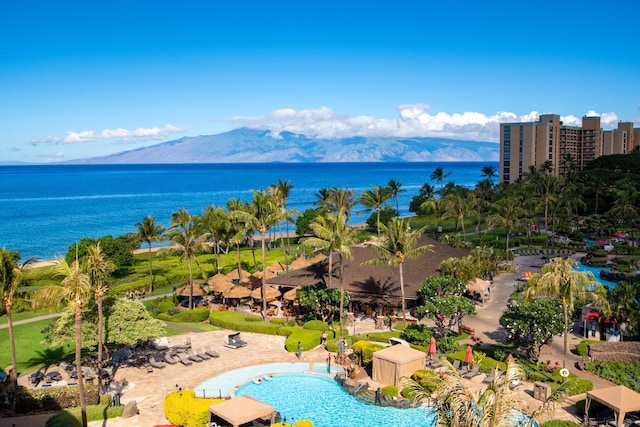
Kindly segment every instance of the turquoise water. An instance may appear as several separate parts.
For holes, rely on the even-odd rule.
[[[327,363],[281,362],[250,366],[229,371],[203,382],[194,389],[198,397],[223,397],[232,395],[232,391],[238,386],[246,382],[251,378],[269,374],[288,373],[298,373],[311,372],[333,376],[339,372],[343,372],[343,367],[332,364],[329,371]]]
[[[617,283],[610,281],[604,280],[600,278],[600,271],[604,268],[597,267],[593,267],[585,265],[581,263],[578,263],[578,266],[573,268],[577,271],[586,272],[591,272],[595,277],[598,282],[609,289],[614,289]]]
[[[340,385],[334,380],[325,376],[306,373],[301,374],[282,374],[274,375],[272,381],[264,381],[258,385],[250,381],[238,388],[235,395],[249,395],[271,405],[289,422],[294,420],[307,419],[313,422],[315,427],[358,427],[374,425],[379,426],[410,427],[432,427],[434,415],[426,406],[402,409],[398,408],[376,406],[360,402],[342,389]]]

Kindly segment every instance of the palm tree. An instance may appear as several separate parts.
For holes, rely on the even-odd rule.
[[[33,296],[33,309],[58,307],[65,302],[69,310],[74,314],[75,324],[75,362],[78,375],[78,382],[82,422],[83,427],[87,426],[86,398],[82,373],[81,355],[82,341],[82,311],[91,294],[91,285],[89,275],[83,272],[77,258],[70,266],[63,257],[56,262],[54,269],[56,276],[63,278],[60,284],[50,285],[41,289]]]
[[[479,176],[486,178],[491,182],[493,182],[493,179],[498,177],[498,174],[496,169],[495,166],[484,166],[481,170],[481,175]]]
[[[377,216],[377,233],[380,237],[380,230],[381,226],[380,221],[380,214],[384,205],[392,196],[392,194],[388,187],[382,186],[376,186],[372,185],[370,190],[364,191],[358,201],[358,202],[366,207],[366,209],[358,213],[367,213],[375,208]]]
[[[373,242],[367,245],[372,247],[381,257],[365,262],[368,264],[387,264],[391,266],[397,266],[399,272],[401,295],[401,306],[403,318],[403,326],[406,326],[406,305],[403,268],[404,262],[409,259],[413,259],[425,253],[433,252],[433,245],[425,245],[414,248],[418,238],[422,235],[426,227],[423,227],[415,231],[410,231],[409,219],[392,218],[387,225],[381,225],[383,232],[383,240],[378,244]]]
[[[400,213],[399,208],[398,197],[399,193],[405,193],[407,190],[401,188],[402,184],[399,182],[393,179],[392,179],[388,182],[387,186],[389,189],[393,198],[395,201],[396,207],[396,211]]]
[[[610,309],[606,299],[606,289],[598,283],[591,272],[582,272],[574,270],[572,259],[555,258],[552,262],[544,265],[540,273],[534,274],[530,280],[527,292],[527,299],[543,296],[560,299],[563,308],[564,320],[564,328],[563,333],[564,339],[563,362],[563,368],[566,367],[566,357],[568,345],[569,313],[573,308],[576,299],[587,299],[587,296],[592,296],[595,305],[601,308],[606,317],[610,316]]]
[[[98,371],[98,378],[99,394],[102,390],[101,384],[102,378],[102,355],[104,334],[103,299],[108,289],[107,280],[116,267],[114,263],[106,258],[101,249],[99,241],[97,244],[88,247],[88,254],[84,262],[84,271],[88,274],[90,283],[94,291],[97,305],[98,315],[98,349],[97,353],[98,359],[97,363]]]
[[[545,232],[548,232],[548,218],[550,205],[557,200],[559,189],[559,182],[558,178],[548,173],[541,173],[536,176],[536,179],[532,181],[534,186],[534,191],[540,201],[544,206],[544,216]]]
[[[282,207],[283,212],[286,213],[284,216],[298,215],[298,212],[289,212],[287,209],[288,199],[290,195],[291,191],[294,187],[290,182],[279,179],[277,185],[276,185],[279,191]],[[289,235],[289,219],[285,218],[286,220],[285,224],[285,228],[287,236],[287,251],[290,255],[291,251]]]
[[[299,215],[299,212],[295,210],[287,210],[287,198],[292,187],[288,181],[279,180],[278,184],[273,184],[269,187],[268,192],[272,198],[275,205],[278,211],[277,214],[278,217],[275,221],[279,231],[281,244],[283,250],[286,269],[288,272],[289,262],[288,255],[290,252],[289,223],[293,223],[295,215]],[[283,233],[281,225],[282,220],[285,222],[287,237],[287,245],[285,246]]]
[[[191,260],[196,253],[204,249],[204,237],[199,234],[197,218],[191,216],[186,209],[182,208],[172,214],[171,219],[171,226],[167,232],[167,236],[171,241],[175,243],[175,249],[180,255],[181,260],[186,260],[189,272],[189,309],[193,309],[193,272]]]
[[[519,199],[512,195],[506,197],[498,200],[491,206],[491,213],[488,219],[488,223],[491,227],[496,225],[504,228],[506,241],[505,250],[508,256],[509,250],[509,238],[511,231],[519,226],[523,213],[519,200]]]
[[[144,217],[142,223],[136,223],[137,233],[140,239],[147,242],[148,246],[149,268],[149,293],[153,292],[153,278],[152,255],[151,245],[154,242],[160,241],[165,232],[164,228],[161,224],[157,223],[155,218],[149,215]]]
[[[352,210],[356,203],[355,192],[348,188],[340,188],[334,187],[329,189],[323,188],[316,195],[318,199],[315,204],[326,209],[330,212],[332,212],[337,215],[342,214],[348,222]]]
[[[229,214],[229,218],[231,226],[231,235],[230,242],[236,245],[237,263],[237,269],[239,278],[239,282],[243,282],[240,245],[250,234],[251,230],[247,229],[240,221],[238,218],[230,215],[231,212],[238,211],[249,211],[249,205],[243,202],[238,198],[227,200],[227,207]]]
[[[455,218],[456,232],[458,229],[458,225],[461,225],[463,238],[466,242],[466,235],[464,221],[465,216],[470,212],[472,203],[472,198],[469,190],[463,187],[457,187],[452,191],[450,192],[441,200],[443,212],[443,217],[448,218]]]
[[[519,405],[519,398],[510,386],[514,381],[518,381],[522,378],[523,374],[520,368],[514,360],[508,360],[505,373],[497,371],[493,381],[484,389],[480,391],[472,390],[453,366],[445,357],[441,361],[445,368],[444,372],[440,374],[440,378],[431,378],[424,386],[407,377],[402,377],[402,385],[412,395],[414,400],[429,400],[436,412],[436,425],[446,427],[489,427],[510,426],[514,425],[514,418],[518,416],[516,412]],[[552,412],[565,395],[568,381],[554,391],[530,417],[518,424],[523,427],[531,427],[536,419],[548,413]]]
[[[340,259],[340,305],[339,309],[340,317],[340,335],[343,335],[344,288],[343,271],[344,258],[353,259],[353,255],[350,246],[357,242],[357,230],[349,226],[343,212],[339,212],[338,214],[328,213],[322,216],[317,217],[311,222],[310,227],[315,237],[308,237],[300,240],[301,244],[312,247],[317,250],[325,250],[329,252],[328,263],[329,288],[332,288],[332,280],[333,252],[336,251]]]
[[[17,261],[20,255],[16,252],[12,252],[3,247],[0,250],[0,285],[2,289],[2,300],[7,318],[7,324],[9,333],[10,349],[12,367],[9,379],[14,390],[17,390],[17,363],[12,316],[12,308],[17,299],[20,287],[23,280],[23,271],[26,266],[36,260],[36,258],[28,258],[22,265],[18,266]],[[17,393],[14,393],[12,405],[12,414],[15,413],[17,402]]]
[[[225,209],[212,205],[208,205],[200,218],[200,226],[205,235],[202,236],[213,241],[213,249],[215,256],[217,273],[220,273],[222,267],[221,264],[221,244],[224,242],[228,242],[231,232],[231,223]]]
[[[640,211],[638,207],[638,200],[640,197],[640,193],[634,184],[629,180],[625,178],[620,184],[615,192],[616,193],[616,197],[612,207],[609,211],[610,215],[619,217],[623,220],[627,220],[630,229],[632,242],[635,242],[634,231],[634,219],[638,217]]]
[[[258,231],[261,238],[262,263],[263,272],[266,266],[266,233],[278,219],[279,212],[276,205],[266,190],[253,191],[253,198],[249,211],[241,210],[230,212],[230,217],[242,222],[247,229]],[[262,275],[261,293],[262,299],[263,311],[265,314],[267,310],[266,291],[266,274]]]
[[[451,175],[451,172],[445,173],[443,168],[441,167],[436,167],[435,169],[430,176],[430,180],[433,181],[437,181],[440,186],[440,190],[442,190],[443,184],[442,185],[444,178],[445,178]]]

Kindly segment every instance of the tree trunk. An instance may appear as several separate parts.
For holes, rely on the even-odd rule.
[[[266,266],[266,257],[265,236],[265,232],[261,231],[262,242],[261,246],[262,252],[262,260],[263,272],[261,280],[261,286],[262,300],[263,312],[266,316],[267,311],[266,292],[266,272],[264,271]],[[263,317],[265,320],[267,319]]]
[[[402,263],[400,263],[398,267],[399,267],[400,284],[401,292],[401,304],[403,319],[403,327],[406,327],[406,309],[405,290],[404,286],[403,269]]]
[[[193,306],[193,275],[192,270],[191,257],[189,256],[188,255],[187,260],[189,272],[189,300],[188,305],[189,303],[189,308],[191,311],[194,307]]]
[[[153,286],[152,261],[152,257],[151,242],[148,242],[148,246],[149,266],[149,275],[150,279],[149,286],[149,293],[151,294],[153,291]]]
[[[562,363],[563,368],[566,368],[566,358],[568,346],[568,308],[567,303],[564,301],[562,302],[564,318],[563,337],[564,342]]]
[[[99,404],[102,393],[102,376],[103,358],[102,360],[103,350],[102,348],[103,344],[103,303],[102,296],[97,297],[98,321],[98,350],[97,354],[98,358],[97,364],[98,376],[97,383],[98,381],[98,402],[95,404]]]
[[[343,337],[344,319],[343,313],[344,309],[344,293],[343,272],[343,268],[342,255],[340,255],[340,296],[339,311],[339,315],[340,323],[339,321],[340,331],[340,336]]]
[[[238,242],[236,243],[237,251],[237,266],[239,278],[239,282],[242,282],[243,277],[242,276],[241,258],[240,247],[240,243]]]
[[[17,405],[18,396],[17,389],[18,391],[17,372],[17,361],[15,349],[15,341],[13,327],[11,305],[5,307],[7,318],[7,323],[9,332],[10,346],[11,359],[12,367],[9,380],[12,385],[14,392],[11,410],[11,415],[14,415]]]
[[[80,403],[82,423],[82,427],[87,427],[87,408],[81,360],[81,341],[82,333],[81,326],[82,312],[80,307],[77,307],[74,312],[75,318],[75,343],[76,347],[75,352],[75,356],[76,370],[78,378],[78,384]]]

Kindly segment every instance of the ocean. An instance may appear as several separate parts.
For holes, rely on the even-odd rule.
[[[497,162],[429,163],[309,163],[136,165],[52,165],[0,166],[0,246],[19,251],[24,259],[35,256],[43,260],[51,260],[64,255],[70,245],[84,237],[98,238],[107,235],[117,236],[136,231],[135,224],[150,214],[167,227],[171,214],[183,206],[193,215],[199,215],[207,205],[225,206],[228,199],[235,198],[250,201],[252,196],[251,190],[265,189],[279,180],[289,181],[293,187],[288,200],[288,208],[303,211],[314,206],[320,188],[347,187],[360,193],[374,186],[386,185],[392,178],[401,183],[405,192],[399,194],[398,201],[401,215],[409,215],[408,207],[411,200],[427,182],[439,189],[439,183],[430,180],[430,176],[436,167],[442,167],[447,176],[444,181],[472,187],[481,179],[481,169],[485,166],[499,167]],[[363,208],[356,206],[352,223],[363,223],[370,214],[357,214]]]

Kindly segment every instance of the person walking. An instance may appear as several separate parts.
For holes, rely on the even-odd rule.
[[[301,359],[302,353],[302,348],[301,343],[302,342],[298,341],[297,350],[297,358],[300,359]]]

